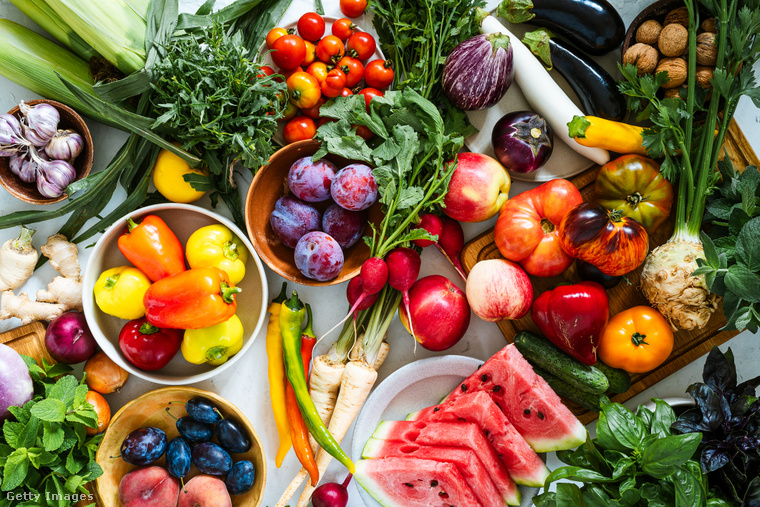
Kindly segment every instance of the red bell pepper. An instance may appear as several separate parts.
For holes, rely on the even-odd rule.
[[[183,338],[184,331],[180,329],[161,329],[149,323],[146,318],[142,317],[126,323],[119,333],[119,347],[129,362],[138,368],[148,371],[157,370],[167,365],[179,351]]]
[[[532,308],[532,318],[541,331],[549,340],[571,356],[588,365],[594,365],[597,359],[596,352],[603,332],[609,319],[609,301],[604,288],[596,282],[585,281],[574,285],[561,285],[552,290],[542,293],[534,302]]]
[[[185,329],[198,329],[212,326],[230,319],[236,312],[236,294],[242,290],[230,282],[227,273],[216,267],[194,268],[162,279],[154,283],[145,293],[144,300],[147,321],[160,328]]]
[[[182,245],[176,235],[160,217],[153,215],[148,215],[138,224],[130,218],[127,221],[127,228],[118,239],[117,243],[120,251],[132,264],[143,272],[151,281],[155,282],[165,277],[185,271],[184,253]]]

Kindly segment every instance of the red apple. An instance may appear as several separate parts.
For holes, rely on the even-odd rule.
[[[508,199],[511,182],[510,177],[505,168],[494,158],[478,153],[467,152],[458,154],[457,159],[457,166],[453,173],[444,201],[445,205],[444,211],[449,217],[462,222],[478,222],[486,220],[494,216]]]
[[[533,291],[531,283],[525,271],[516,263],[503,259],[492,259],[478,262],[469,273],[466,286],[466,292],[467,298],[475,314],[484,320],[491,322],[512,319],[518,319],[526,315],[531,306],[533,298]]]
[[[464,292],[445,277],[440,275],[431,275],[419,279],[413,284],[409,292],[410,302],[410,308],[415,334],[414,338],[426,349],[434,351],[441,351],[449,348],[458,342],[464,335],[469,325],[470,319],[470,309]],[[399,311],[400,320],[407,330],[409,330],[409,319],[406,309],[402,306]]]

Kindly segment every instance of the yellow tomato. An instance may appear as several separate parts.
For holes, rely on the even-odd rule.
[[[209,172],[198,169],[192,168],[180,157],[169,151],[164,149],[159,154],[156,160],[153,170],[153,182],[157,190],[167,199],[173,202],[180,203],[190,203],[202,198],[205,192],[194,189],[189,182],[185,181],[183,177],[186,174],[195,174],[207,176]]]
[[[665,318],[656,310],[647,306],[637,306],[620,312],[611,318],[602,335],[597,352],[600,359],[609,366],[622,369],[630,373],[643,373],[653,370],[667,359],[673,350],[674,342],[674,334]]]

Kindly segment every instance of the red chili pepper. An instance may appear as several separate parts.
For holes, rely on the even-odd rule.
[[[227,273],[215,267],[195,268],[162,279],[151,285],[145,294],[143,302],[146,309],[146,318],[152,324],[160,328],[185,329],[198,329],[212,326],[230,319],[236,312],[236,301],[235,294],[242,290],[230,282]]]
[[[130,218],[127,219],[127,228],[118,239],[117,243],[120,251],[132,264],[143,272],[151,281],[155,282],[165,277],[186,271],[182,245],[175,234],[160,217],[153,215],[147,215],[139,225]]]
[[[310,304],[305,304],[308,319],[306,327],[302,333],[301,352],[304,364],[304,369],[307,381],[309,377],[309,369],[312,358],[314,348],[316,344],[316,337],[313,331],[312,322],[312,314]]]
[[[168,364],[180,349],[184,331],[180,329],[161,329],[149,323],[146,318],[142,317],[128,322],[124,325],[119,334],[119,347],[129,362],[138,368],[148,371],[153,371],[162,368]]]

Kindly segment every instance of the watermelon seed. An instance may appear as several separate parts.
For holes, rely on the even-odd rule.
[[[435,407],[433,411],[436,412],[438,412],[440,409],[440,407]]]
[[[404,483],[404,485],[410,488],[413,488],[414,487],[413,484],[409,483]]]
[[[493,387],[493,392],[497,392],[501,391],[502,387],[498,385],[497,385]]]
[[[531,410],[530,408],[526,408],[525,410],[524,408],[524,413],[527,417],[528,416],[531,414]]]
[[[436,480],[431,480],[430,483],[430,487],[434,487],[438,486],[438,481]]]
[[[539,411],[537,414],[537,417],[541,420],[545,419],[544,418],[544,414]]]
[[[488,437],[490,433],[488,430],[485,430],[484,432],[486,437]]]
[[[466,392],[467,390],[467,385],[465,384],[463,384],[459,387],[461,387],[462,392]]]
[[[482,376],[481,374],[481,378],[480,376],[482,382],[486,382],[488,378],[487,374],[483,374]]]
[[[462,417],[458,417],[457,420],[462,422],[466,422],[466,419]]]
[[[440,493],[439,491],[439,496],[443,498],[448,498],[449,496],[446,492],[442,491]]]

